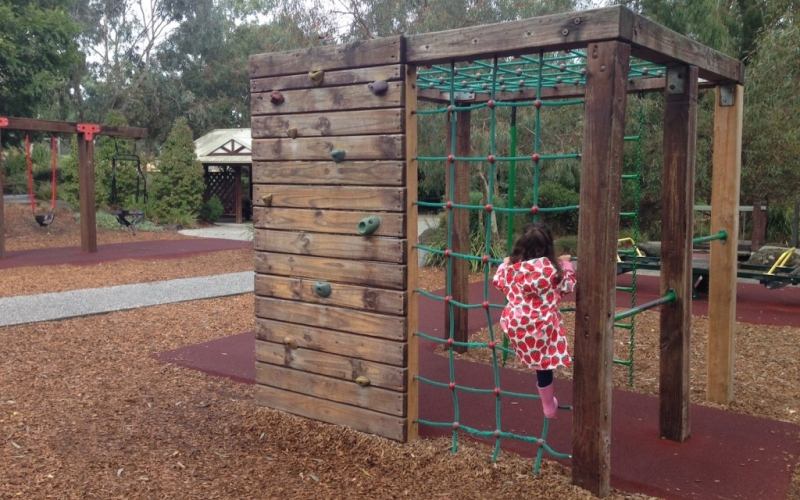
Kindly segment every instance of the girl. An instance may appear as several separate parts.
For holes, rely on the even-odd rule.
[[[568,254],[556,258],[552,234],[548,227],[541,223],[531,223],[515,243],[511,253],[498,268],[493,279],[494,286],[503,291],[508,301],[500,320],[500,324],[519,360],[528,367],[536,370],[537,386],[545,417],[555,418],[558,404],[553,394],[553,369],[571,365],[571,358],[567,348],[564,324],[559,308],[560,299],[573,290],[576,282],[575,273]]]

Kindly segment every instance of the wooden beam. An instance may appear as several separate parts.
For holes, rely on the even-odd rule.
[[[359,235],[358,225],[366,216],[365,212],[334,210],[315,210],[288,208],[256,207],[254,211],[254,226],[259,229],[289,230],[352,235]],[[372,236],[386,236],[400,238],[404,238],[406,233],[406,217],[401,213],[395,213],[381,212],[380,217],[380,225]]]
[[[662,215],[661,292],[662,296],[672,289],[677,295],[676,302],[662,306],[660,324],[660,408],[659,417],[661,438],[682,442],[690,436],[690,352],[692,285],[692,252],[697,106],[697,86],[698,70],[695,66],[675,65],[668,68],[668,86],[665,92],[664,153],[662,180]]]
[[[406,56],[407,62],[419,65],[427,65],[445,62],[497,57],[505,57],[537,53],[541,50],[548,51],[556,51],[585,47],[588,42],[620,38],[620,26],[621,6],[579,12],[565,13],[528,19],[415,35],[406,37],[407,49]]]
[[[418,314],[418,251],[416,247],[418,240],[418,208],[416,204],[418,192],[418,134],[416,85],[417,81],[417,69],[413,66],[405,66],[405,107],[404,111],[405,163],[405,184],[407,193],[405,209],[406,223],[406,249],[407,261],[405,270],[407,306],[406,325],[407,325],[406,340],[408,357],[407,364],[407,402],[405,440],[412,441],[418,438],[419,392],[417,377],[419,370],[419,340],[417,334],[419,321]]]
[[[744,64],[739,60],[712,49],[686,36],[682,35],[624,7],[619,7],[622,13],[621,32],[623,39],[629,40],[633,47],[632,55],[659,64],[673,64],[678,63],[698,67],[699,77],[712,82],[729,82],[744,83]]]
[[[353,136],[341,137],[311,137],[292,139],[287,137],[282,139],[253,139],[252,144],[252,160],[277,161],[288,161],[305,160],[314,161],[329,160],[333,165],[332,152],[336,150],[344,151],[345,161],[354,160],[400,160],[404,155],[403,135],[390,135]]]
[[[8,130],[15,130],[31,132],[36,132],[57,133],[66,134],[70,133],[74,134],[78,133],[77,127],[78,123],[70,122],[11,117],[7,117],[8,125],[4,127]],[[143,139],[147,137],[147,129],[135,127],[124,127],[104,125],[99,125],[100,131],[95,134],[102,135],[120,137],[126,137],[136,139]]]
[[[452,214],[447,217],[448,224],[452,223],[448,230],[452,232],[452,252],[469,255],[470,248],[469,209],[452,209]],[[452,192],[448,200],[455,204],[470,205],[470,192],[471,162],[459,161],[454,163],[453,170],[448,163],[445,168],[452,173]],[[451,323],[453,328],[453,339],[458,342],[469,342],[468,309],[445,303],[444,333],[445,338],[449,338]],[[469,303],[469,260],[451,257],[450,267],[451,271],[451,295],[454,300],[461,303]],[[456,138],[455,157],[469,157],[471,153],[471,111],[460,111],[455,114],[449,113],[447,123],[449,129],[451,125],[450,118],[455,118]],[[461,353],[467,352],[467,347],[453,346],[454,351]]]
[[[378,211],[402,212],[406,203],[406,193],[403,187],[392,188],[344,186],[312,186],[280,185],[255,185],[253,202],[255,206],[265,206],[267,200],[271,199],[271,207],[293,208]]]
[[[0,260],[6,259],[6,226],[5,205],[6,203],[3,199],[4,186],[3,171],[3,131],[0,129]]]
[[[85,133],[79,133],[78,140],[79,199],[81,218],[80,222],[81,232],[81,244],[83,252],[97,253],[96,220],[95,205],[94,146],[93,140],[87,140]]]
[[[706,401],[724,405],[730,404],[734,398],[734,352],[736,321],[736,304],[737,258],[739,223],[739,207],[741,168],[743,105],[743,86],[731,85],[728,89],[718,88],[716,94],[712,176],[711,231],[725,230],[728,236],[726,241],[713,241],[710,245],[709,283],[709,303],[708,308],[709,326],[707,354]]]
[[[554,87],[543,87],[540,100],[575,98],[582,98],[585,94],[585,85],[562,84]],[[639,93],[663,92],[665,85],[665,78],[651,77],[653,78],[641,78],[628,81],[628,94]],[[536,99],[537,89],[533,87],[525,87],[519,92],[495,92],[495,101],[527,101]],[[449,104],[450,100],[449,92],[445,92],[440,90],[420,87],[418,91],[419,100]],[[464,103],[479,103],[488,101],[491,97],[489,93],[475,94],[474,98]],[[716,87],[716,83],[703,81],[699,83],[699,88],[709,88]]]
[[[257,184],[313,184],[336,185],[387,186],[400,186],[404,184],[404,172],[405,166],[402,161],[346,161],[338,164],[330,161],[254,162],[253,182]]]
[[[269,229],[256,231],[254,239],[254,250],[268,252],[371,261],[391,262],[399,264],[404,264],[406,260],[406,243],[403,239],[360,235],[352,236],[301,231],[277,231]]]
[[[292,90],[282,92],[283,100],[279,102],[273,102],[272,93],[251,93],[251,111],[253,116],[262,115],[280,115],[296,113],[317,113],[324,112],[397,107],[401,105],[403,98],[402,82],[389,82],[387,90],[383,94],[373,95],[365,85],[352,85],[340,87],[333,87]]]
[[[3,196],[4,190],[4,173],[3,158],[2,135],[2,130],[0,130],[0,260],[5,259],[5,233],[4,210],[4,200]]]
[[[329,87],[358,84],[365,84],[380,80],[385,81],[398,81],[403,79],[403,67],[399,63],[395,65],[355,68],[338,71],[324,72],[320,85],[315,85],[308,74],[303,74],[275,77],[254,79],[250,80],[250,93],[261,92],[271,92],[275,90],[286,90],[319,87]]]
[[[254,55],[249,56],[249,71],[251,79],[297,74],[306,74],[311,71],[321,70],[325,71],[402,63],[402,36],[391,37],[352,42],[347,44],[312,47],[305,49]]]
[[[626,108],[630,45],[612,41],[588,45],[588,58],[581,173],[578,257],[578,282],[576,308],[573,389],[574,412],[572,449],[573,453],[572,482],[599,497],[606,497],[610,491],[612,364],[614,348],[613,320],[615,312],[616,259]]]
[[[403,131],[403,119],[400,108],[387,108],[380,109],[303,114],[289,114],[258,116],[252,117],[252,138],[286,138],[291,132],[294,137],[312,137],[381,134],[397,134]]]

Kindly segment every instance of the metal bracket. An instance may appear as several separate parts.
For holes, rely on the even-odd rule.
[[[455,101],[471,101],[475,99],[475,94],[471,92],[460,92],[456,91],[453,95]]]
[[[735,88],[733,84],[719,85],[720,93],[720,106],[727,107],[735,105]]]
[[[685,90],[686,72],[684,66],[675,66],[667,69],[667,92],[670,94],[682,94]]]
[[[100,133],[100,127],[99,125],[84,123],[79,123],[76,128],[78,132],[84,134],[85,140],[92,141],[94,137],[94,134]]]

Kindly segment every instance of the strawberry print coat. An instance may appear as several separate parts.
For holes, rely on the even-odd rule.
[[[563,318],[559,310],[561,298],[573,290],[576,282],[575,272],[571,263],[567,261],[563,262],[563,279],[557,284],[557,270],[547,257],[509,264],[504,263],[499,266],[493,278],[493,285],[504,292],[508,302],[501,315],[500,324],[519,360],[525,365],[534,370],[547,370],[569,366],[572,360],[568,350]]]

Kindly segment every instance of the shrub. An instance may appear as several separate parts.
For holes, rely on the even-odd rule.
[[[224,212],[224,207],[219,197],[215,195],[201,205],[199,212],[199,219],[211,223],[216,222]]]

